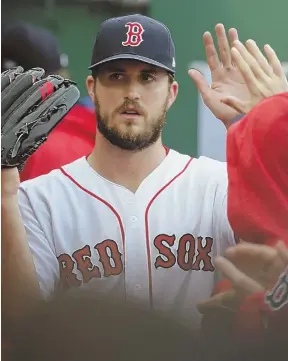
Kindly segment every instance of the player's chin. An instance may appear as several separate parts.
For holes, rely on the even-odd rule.
[[[127,136],[131,138],[139,136],[141,136],[141,134],[145,134],[147,131],[147,129],[145,129],[144,124],[134,124],[136,123],[130,124],[132,123],[128,124],[123,123],[119,125],[118,126],[118,132],[125,137],[127,137]]]

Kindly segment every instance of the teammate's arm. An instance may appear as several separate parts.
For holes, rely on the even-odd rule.
[[[2,170],[1,179],[1,218],[2,226],[1,230],[2,242],[2,314],[9,319],[19,316],[33,305],[35,301],[40,298],[40,292],[37,277],[31,252],[28,243],[27,238],[18,203],[18,198],[17,194],[19,185],[19,176],[17,168]]]

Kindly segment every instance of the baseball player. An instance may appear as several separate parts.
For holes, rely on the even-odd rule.
[[[139,299],[148,307],[165,312],[189,325],[197,325],[201,318],[195,306],[198,302],[209,297],[216,281],[214,258],[235,243],[234,235],[227,219],[227,179],[226,164],[203,157],[196,159],[163,146],[161,136],[167,112],[177,97],[178,85],[174,78],[176,66],[175,49],[169,30],[160,22],[141,15],[130,15],[105,21],[101,26],[94,45],[90,69],[93,73],[86,79],[87,89],[96,107],[98,124],[95,147],[91,154],[48,174],[23,183],[19,186],[18,172],[15,168],[2,173],[2,224],[4,244],[4,253],[8,254],[4,274],[6,281],[7,311],[14,315],[22,312],[25,304],[40,296],[48,299],[59,289],[91,288],[100,292],[111,292],[126,300]],[[227,57],[227,41],[224,26],[218,26],[218,39],[222,55]],[[231,108],[217,100],[225,123],[229,123],[226,110]],[[230,39],[237,37],[237,32],[230,30]],[[245,94],[245,84],[240,80],[241,92]],[[206,50],[212,47],[209,36]],[[233,110],[230,117],[238,114]],[[225,66],[230,66],[226,57]],[[220,84],[223,71],[218,78]],[[224,75],[232,73],[227,70]]]

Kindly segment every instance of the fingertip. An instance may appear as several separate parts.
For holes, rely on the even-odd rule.
[[[245,43],[249,45],[250,44],[251,45],[252,44],[256,44],[256,42],[252,39],[248,39],[248,41],[247,39]]]
[[[238,33],[237,29],[235,28],[231,28],[227,31],[229,31],[229,33]]]
[[[231,49],[231,54],[234,55],[238,54],[239,53],[238,49],[234,46],[232,46]],[[237,45],[236,43],[235,45]]]
[[[273,48],[268,44],[265,44],[264,47],[265,50],[270,50],[268,51],[274,52]]]
[[[232,42],[233,44],[234,41],[239,39],[238,32],[236,28],[230,28],[228,31],[229,39],[230,37],[230,42]]]
[[[188,70],[188,74],[190,75],[194,75],[198,73],[204,76],[202,72],[199,70],[195,68],[191,68]]]
[[[222,265],[223,265],[224,262],[224,265],[226,261],[227,263],[227,259],[225,257],[221,256],[216,256],[214,260],[214,265],[215,263],[216,268]]]
[[[205,31],[203,35],[203,37],[204,39],[212,37],[211,33],[209,31]]]
[[[189,72],[197,71],[197,69],[192,67],[193,68],[189,68],[188,71]]]
[[[287,267],[288,265],[288,245],[283,241],[279,241],[276,245],[277,252],[280,257],[284,262],[285,264],[287,261]]]
[[[283,249],[287,248],[284,242],[285,241],[279,240],[276,244],[276,248],[279,250],[283,250]]]
[[[222,23],[217,23],[215,26],[215,30],[218,29],[224,29],[224,24]]]
[[[224,251],[224,255],[227,257],[228,257],[234,254],[235,252],[235,246],[231,247],[229,247]]]
[[[224,259],[226,259],[222,256],[216,256],[215,259],[216,262],[220,261],[220,262]]]
[[[188,70],[188,74],[189,76],[193,76],[196,72],[196,70],[192,68]]]

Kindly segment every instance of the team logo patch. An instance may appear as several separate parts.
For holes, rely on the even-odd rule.
[[[126,40],[122,42],[122,45],[125,46],[134,46],[132,47],[138,46],[142,43],[143,39],[142,35],[144,31],[144,30],[141,24],[137,22],[129,22],[124,25],[128,28],[128,29],[126,34],[127,36]]]
[[[288,267],[285,272],[281,275],[278,281],[270,292],[266,294],[265,301],[269,306],[271,310],[277,311],[278,310],[282,308],[283,306],[288,304]]]

